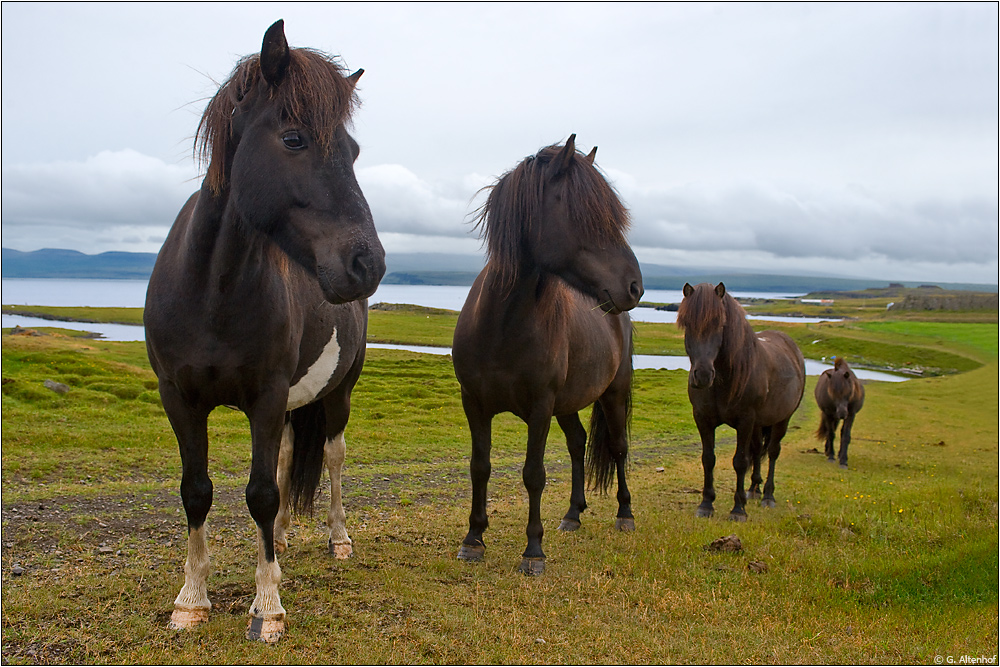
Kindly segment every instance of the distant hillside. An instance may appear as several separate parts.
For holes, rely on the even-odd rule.
[[[107,252],[95,255],[88,255],[74,250],[58,249],[43,249],[31,252],[23,252],[6,248],[2,248],[2,278],[51,278],[74,279],[147,279],[151,273],[156,257],[153,253]]]
[[[88,255],[74,250],[50,249],[26,252],[2,248],[2,277],[7,278],[119,279],[146,279],[150,274],[157,255],[151,253],[107,252],[95,255]],[[672,267],[642,263],[645,289],[680,290],[686,282],[724,282],[729,289],[740,291],[803,293],[826,291],[862,290],[869,288],[885,288],[891,285],[888,281],[822,276],[803,276],[755,274],[711,267]],[[439,253],[394,253],[386,256],[387,273],[383,281],[388,284],[431,285],[470,285],[484,264],[483,256]],[[997,293],[997,285],[950,283],[935,284],[945,289]],[[898,282],[900,286],[919,287],[919,282]]]

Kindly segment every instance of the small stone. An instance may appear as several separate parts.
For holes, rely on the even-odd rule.
[[[15,563],[11,570],[13,576],[20,576],[24,574],[25,570],[20,564]]]
[[[98,548],[98,552],[104,554],[109,554],[114,552],[114,549],[110,547],[104,546],[102,546]]]
[[[547,642],[542,638],[538,638],[534,641],[539,644],[544,644]]]
[[[68,385],[48,379],[47,379],[42,383],[45,387],[58,394],[66,394],[71,389]]]
[[[656,470],[657,473],[661,473],[665,471],[665,468],[663,467],[657,467]]]

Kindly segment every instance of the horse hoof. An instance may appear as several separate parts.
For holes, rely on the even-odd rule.
[[[246,639],[253,641],[258,641],[268,644],[273,644],[279,641],[283,635],[285,629],[283,616],[275,618],[267,618],[251,617],[249,621],[246,633]]]
[[[760,492],[756,491],[751,491],[747,492],[747,498],[751,500],[758,500],[762,497]]]
[[[845,463],[841,463],[839,467],[840,467],[840,469],[846,470],[848,469],[848,465]]]
[[[483,561],[485,554],[485,545],[480,545],[470,546],[463,543],[460,547],[457,557],[460,560],[475,562]]]
[[[337,559],[350,559],[353,555],[352,542],[340,543],[335,543],[331,541],[328,541],[328,548],[329,554],[333,556]]]
[[[543,558],[531,558],[523,557],[518,570],[526,576],[540,576],[544,571],[545,563]]]
[[[569,519],[564,518],[559,525],[558,530],[566,532],[570,532],[578,530],[581,526],[581,522],[577,520]]]
[[[696,512],[696,516],[699,518],[711,518],[714,514],[714,509],[708,508],[699,507]]]
[[[183,630],[192,629],[208,620],[209,616],[209,608],[198,607],[194,607],[183,605],[175,605],[171,618],[168,624],[168,628],[174,630]]]
[[[760,506],[764,508],[776,508],[776,501],[772,498],[766,498],[760,501]]]
[[[616,519],[615,526],[616,530],[623,532],[634,532],[636,528],[635,527],[634,517],[618,517]]]
[[[836,461],[836,460],[833,456],[827,458],[827,462],[831,463],[835,463]]]
[[[745,513],[739,513],[731,512],[729,516],[729,521],[740,522],[746,522],[748,517]]]

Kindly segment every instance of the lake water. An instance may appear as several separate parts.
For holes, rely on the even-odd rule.
[[[147,283],[143,280],[79,280],[13,279],[2,279],[2,304],[7,305],[121,307],[143,307]],[[460,311],[470,288],[466,286],[381,285],[369,302],[404,303]],[[0,324],[3,328],[22,327],[55,327],[100,333],[104,340],[119,341],[144,340],[144,330],[139,326],[52,321],[4,314]],[[634,364],[637,369],[689,370],[689,359],[685,356],[635,355]],[[634,320],[649,322],[676,322],[676,312],[660,311],[650,308],[635,308],[630,314]],[[679,303],[683,297],[680,290],[647,290],[643,300],[660,303]],[[406,349],[411,351],[436,354],[450,354],[450,348],[369,344],[372,349]],[[907,378],[873,371],[857,370],[856,374],[863,379],[899,382]],[[801,295],[746,292],[731,292],[736,296],[759,298],[794,298]],[[808,375],[817,375],[831,366],[816,360],[806,360],[806,370]],[[755,317],[750,319],[803,322],[824,321],[813,318]]]

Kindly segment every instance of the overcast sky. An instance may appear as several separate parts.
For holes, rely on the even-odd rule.
[[[998,260],[998,4],[952,4],[380,4],[3,3],[2,13],[2,246],[22,250],[61,246],[91,253],[112,250],[156,252],[182,203],[200,185],[200,167],[192,158],[192,137],[204,105],[241,56],[258,51],[265,29],[282,17],[289,42],[339,55],[350,69],[365,68],[353,132],[363,149],[355,168],[387,252],[481,252],[468,222],[475,192],[537,149],[577,133],[578,148],[599,147],[597,162],[633,212],[632,245],[641,261],[672,266],[713,266],[780,273],[809,272],[898,280],[997,283]]]

